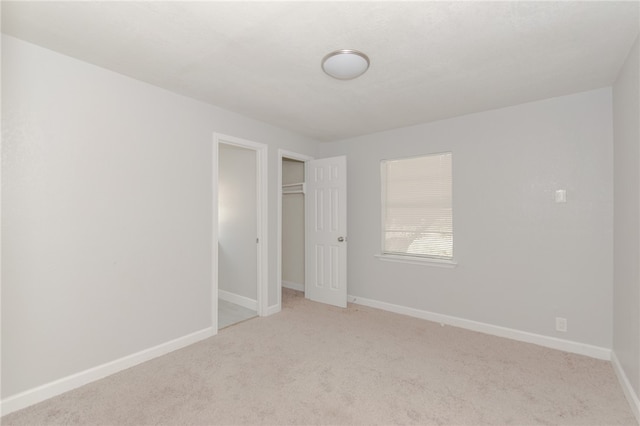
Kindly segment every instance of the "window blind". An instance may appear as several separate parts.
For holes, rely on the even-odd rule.
[[[383,253],[388,254],[453,259],[452,183],[452,152],[432,155],[394,160],[384,160],[381,164],[382,189]]]

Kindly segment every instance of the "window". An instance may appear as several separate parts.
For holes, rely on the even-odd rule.
[[[445,260],[453,260],[452,180],[452,152],[394,160],[385,160],[381,162],[382,203],[383,255],[394,255]]]

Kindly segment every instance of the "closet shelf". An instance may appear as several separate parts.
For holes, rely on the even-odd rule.
[[[304,194],[305,192],[305,183],[294,183],[292,184],[283,184],[282,187],[282,191],[283,195],[290,194]]]

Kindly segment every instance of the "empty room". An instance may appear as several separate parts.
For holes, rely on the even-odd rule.
[[[1,1],[1,291],[0,420],[3,425],[419,424],[424,425],[639,425],[640,412],[640,1],[216,2]]]

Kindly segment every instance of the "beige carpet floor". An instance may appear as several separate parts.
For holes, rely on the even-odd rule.
[[[40,425],[63,424],[95,425],[334,424],[519,425],[636,425],[610,363],[478,333],[355,305],[343,310],[305,300],[300,293],[284,290],[283,312],[266,318],[256,318],[222,330],[214,337],[1,418],[3,425]]]

